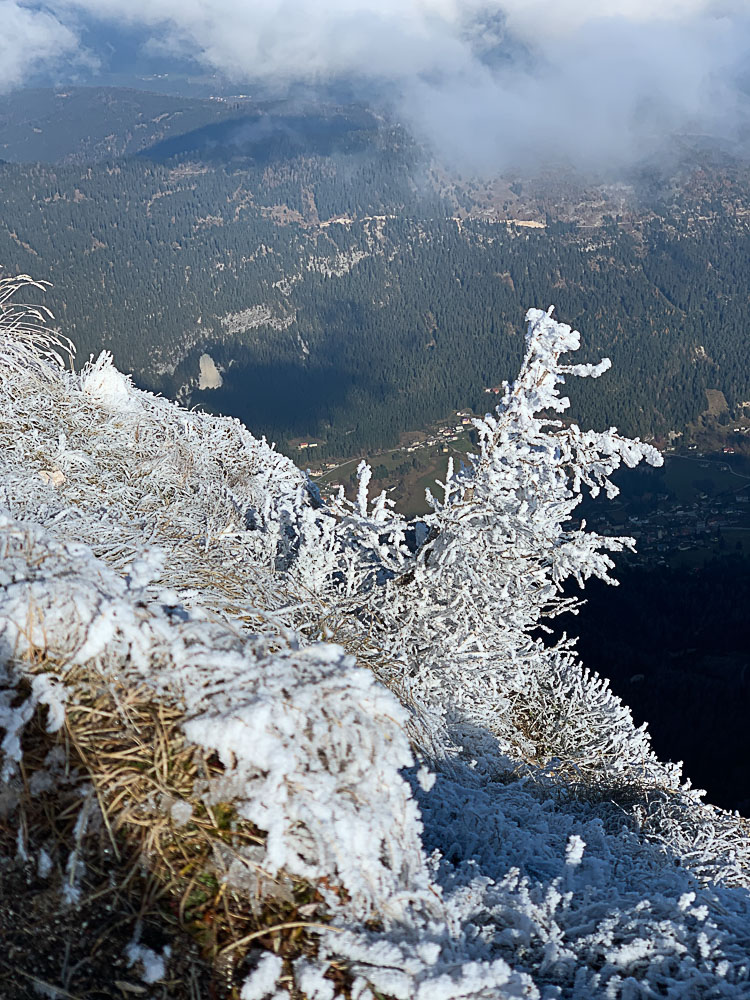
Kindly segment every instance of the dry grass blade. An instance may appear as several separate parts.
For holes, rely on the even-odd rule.
[[[82,998],[73,994],[62,988],[51,984],[38,977],[20,969],[13,970],[37,986],[41,992],[42,989],[47,996],[51,997],[55,1000],[83,1000]]]
[[[319,922],[299,921],[291,921],[285,923],[263,928],[245,936],[222,949],[221,954],[225,955],[237,949],[245,947],[254,940],[269,935],[285,930],[300,928],[309,929],[323,929],[340,933],[342,929],[331,925]]]
[[[146,686],[127,688],[92,668],[78,667],[68,673],[65,682],[76,689],[76,701],[69,704],[64,727],[55,737],[45,733],[44,710],[39,711],[34,732],[43,745],[27,747],[24,763],[28,784],[36,770],[42,770],[52,742],[67,751],[67,768],[89,782],[88,805],[99,803],[103,821],[98,841],[101,860],[95,863],[80,843],[71,845],[83,853],[78,869],[88,875],[97,865],[110,876],[110,884],[92,886],[86,894],[87,905],[121,906],[131,899],[116,935],[148,919],[175,934],[186,932],[197,945],[203,958],[215,967],[217,997],[232,997],[247,967],[247,954],[255,942],[270,938],[275,952],[287,960],[317,952],[315,931],[334,928],[309,914],[323,901],[314,886],[282,877],[277,895],[271,878],[262,878],[263,891],[259,897],[234,888],[227,880],[228,858],[244,859],[246,849],[257,851],[266,842],[262,832],[237,816],[227,803],[203,803],[201,795],[211,781],[222,777],[224,769],[218,760],[187,742],[181,728],[184,717],[179,706],[154,702],[153,691]],[[70,851],[73,832],[81,816],[81,795],[77,792],[68,802],[45,803],[44,796],[28,800],[34,827],[56,826],[56,839],[64,851]],[[53,672],[56,665],[39,658],[32,668],[35,672]],[[170,807],[179,802],[181,823],[171,818]],[[98,956],[106,940],[94,941],[90,954]],[[65,987],[48,984],[63,996]],[[72,868],[64,874],[73,887]]]
[[[47,330],[44,324],[53,317],[51,311],[43,305],[34,305],[15,302],[14,298],[21,289],[34,288],[43,292],[49,287],[49,282],[35,280],[27,275],[0,278],[0,325],[3,335],[0,341],[0,364],[12,371],[27,371],[32,360],[37,360],[37,374],[43,376],[51,365],[58,370],[66,367],[65,357],[71,366],[75,351],[73,343],[67,338],[55,331]]]

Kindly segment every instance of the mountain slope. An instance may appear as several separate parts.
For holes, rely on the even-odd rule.
[[[216,821],[211,865],[196,872],[251,915],[213,943],[223,976],[239,975],[242,1000],[284,997],[294,988],[312,1000],[327,1000],[344,987],[356,998],[623,997],[746,996],[750,982],[750,907],[746,821],[702,804],[674,766],[658,761],[625,707],[579,664],[566,642],[549,648],[537,637],[545,619],[566,610],[556,585],[567,578],[609,577],[610,556],[630,542],[563,528],[583,489],[612,493],[609,476],[619,465],[661,461],[655,450],[612,433],[595,434],[542,419],[541,411],[566,409],[557,388],[567,375],[599,377],[608,365],[564,365],[560,355],[578,348],[578,334],[541,311],[530,311],[525,361],[495,417],[477,423],[481,450],[471,468],[446,477],[444,496],[416,526],[392,514],[385,495],[369,500],[367,468],[362,467],[357,501],[323,505],[305,476],[234,421],[192,413],[136,390],[105,355],[76,376],[55,365],[32,317],[7,298],[22,282],[4,285],[0,437],[4,511],[0,525],[0,631],[5,673],[0,704],[6,825],[16,833],[16,865],[34,865],[40,881],[68,907],[83,906],[99,807],[117,836],[140,826],[144,864],[164,872],[166,845]],[[81,751],[84,781],[70,843],[45,841],[24,817],[64,778],[61,749],[79,746],[84,723],[106,701],[108,741],[130,732],[151,787],[134,807],[123,804],[134,785],[119,785],[135,750],[120,749],[105,768],[102,748]],[[167,752],[154,768],[145,718],[170,712],[173,755],[195,754],[176,799]],[[180,955],[145,945],[135,916],[128,953],[150,991]],[[34,764],[24,748],[37,708],[49,731],[60,733],[57,754]],[[186,916],[205,904],[177,906],[179,921],[197,933]]]
[[[239,154],[223,163],[204,157],[160,163],[138,158],[89,166],[1,165],[0,259],[9,272],[28,271],[55,283],[46,300],[84,358],[106,348],[138,384],[183,401],[237,416],[291,454],[295,438],[319,440],[319,456],[358,455],[396,444],[402,431],[420,429],[460,408],[484,406],[484,391],[517,371],[523,349],[516,331],[528,300],[555,301],[570,319],[591,329],[589,349],[612,357],[616,365],[606,397],[583,386],[575,391],[576,410],[589,425],[616,425],[642,436],[684,430],[706,407],[706,389],[721,389],[732,409],[748,398],[742,264],[748,255],[747,177],[738,178],[725,203],[714,206],[699,190],[654,218],[648,213],[624,223],[536,228],[460,216],[431,193],[416,157],[389,131],[378,146],[339,155],[280,155],[270,162]],[[199,359],[208,352],[223,374],[221,389],[199,391]],[[724,176],[715,176],[708,190],[723,189]]]
[[[198,128],[224,120],[237,111],[230,102],[201,100],[156,94],[140,90],[110,87],[72,87],[65,89],[29,89],[0,97],[0,158],[13,162],[27,162],[91,164],[141,152],[155,144]]]

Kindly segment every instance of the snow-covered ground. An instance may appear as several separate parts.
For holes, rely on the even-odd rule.
[[[242,1000],[285,997],[292,982],[311,1000],[332,1000],[334,985],[324,974],[333,960],[348,967],[355,999],[521,998],[750,997],[750,851],[745,820],[704,805],[673,765],[655,759],[648,738],[602,681],[579,664],[570,643],[545,646],[539,634],[545,619],[571,609],[558,590],[567,577],[609,576],[609,552],[629,543],[562,529],[582,489],[613,491],[607,477],[620,465],[661,459],[648,445],[544,421],[541,411],[566,408],[557,390],[567,375],[600,376],[608,366],[566,366],[558,359],[578,346],[578,334],[541,311],[529,312],[528,357],[494,417],[478,422],[481,449],[471,468],[449,473],[431,515],[415,528],[393,513],[386,496],[368,496],[369,469],[361,468],[358,500],[325,506],[307,477],[235,421],[191,412],[137,390],[104,356],[74,375],[39,353],[33,331],[24,337],[6,301],[0,387],[0,637],[4,676],[0,697],[3,793],[7,802],[19,782],[20,736],[36,704],[49,705],[49,726],[59,728],[76,697],[75,668],[83,665],[126,684],[149,684],[154,700],[180,706],[187,740],[218,754],[225,768],[220,790],[206,788],[267,834],[263,869],[311,880],[322,892],[332,927],[317,927],[318,952],[289,966],[269,951],[243,985]],[[138,952],[148,983],[165,974],[171,958]],[[19,705],[18,680],[31,678],[30,695]]]

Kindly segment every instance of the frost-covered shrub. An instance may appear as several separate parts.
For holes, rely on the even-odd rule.
[[[154,700],[179,707],[183,736],[220,758],[224,772],[195,791],[205,801],[230,799],[237,814],[267,833],[260,863],[269,875],[281,869],[317,885],[332,925],[314,929],[317,948],[290,964],[267,952],[241,989],[244,1000],[284,996],[292,981],[312,999],[332,1000],[331,962],[348,971],[351,996],[430,1000],[509,997],[746,997],[750,992],[749,850],[743,821],[707,806],[680,778],[679,767],[661,762],[604,681],[578,664],[571,643],[544,644],[544,621],[573,607],[559,589],[566,579],[610,578],[612,553],[632,544],[568,526],[583,489],[613,493],[610,476],[619,465],[661,459],[647,444],[555,422],[544,411],[566,409],[557,389],[567,375],[599,377],[607,366],[565,366],[560,356],[578,347],[578,334],[543,312],[531,310],[524,366],[495,414],[476,422],[481,446],[466,468],[449,473],[429,516],[415,526],[395,514],[386,494],[368,498],[369,469],[362,465],[358,498],[325,504],[303,474],[235,421],[190,412],[139,391],[103,356],[75,375],[35,348],[33,331],[7,323],[0,372],[0,465],[3,487],[0,526],[0,719],[5,789],[17,782],[22,733],[35,704],[47,704],[49,725],[61,725],[76,703],[77,673],[151,687]],[[19,699],[18,678],[30,679]]]
[[[595,497],[603,487],[610,497],[618,493],[609,476],[623,463],[632,467],[644,458],[657,466],[663,459],[651,445],[622,438],[614,429],[604,433],[583,432],[574,424],[565,426],[545,415],[569,406],[557,389],[567,375],[598,377],[610,366],[608,360],[597,366],[562,365],[560,355],[579,347],[579,334],[542,311],[530,310],[527,353],[518,380],[507,386],[497,413],[476,421],[481,451],[458,473],[449,467],[441,500],[430,498],[433,512],[423,520],[423,542],[413,554],[404,543],[406,524],[389,510],[385,493],[367,508],[367,469],[360,469],[360,494],[355,505],[339,499],[340,587],[360,625],[369,629],[384,665],[379,674],[442,719],[454,742],[475,757],[481,746],[536,760],[563,754],[581,767],[630,767],[635,759],[660,767],[650,756],[645,734],[634,732],[630,717],[599,680],[582,673],[567,643],[548,649],[539,636],[545,619],[575,609],[575,602],[561,597],[561,584],[571,576],[582,585],[592,574],[613,584],[609,554],[633,545],[629,538],[610,538],[566,526],[586,487]]]

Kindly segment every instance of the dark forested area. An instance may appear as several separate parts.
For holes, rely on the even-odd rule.
[[[236,102],[203,100],[158,94],[127,88],[105,87],[72,87],[53,91],[45,88],[32,89],[0,95],[0,157],[11,162],[48,162],[88,164],[104,159],[133,154],[176,136],[220,122],[237,114]]]
[[[739,174],[711,176],[623,217],[607,215],[592,224],[557,219],[545,200],[523,204],[544,211],[546,229],[465,216],[479,196],[475,187],[455,183],[450,198],[420,151],[403,131],[360,108],[330,109],[316,116],[266,107],[222,108],[207,122],[206,102],[167,110],[195,127],[159,138],[136,156],[80,164],[0,164],[0,260],[8,271],[23,271],[54,282],[46,300],[79,348],[79,362],[107,347],[141,385],[239,417],[283,446],[304,435],[320,441],[319,455],[347,455],[392,444],[405,429],[419,428],[461,406],[487,407],[483,389],[513,375],[520,361],[524,312],[530,306],[556,304],[558,316],[583,332],[583,361],[609,355],[614,363],[605,391],[585,381],[574,389],[574,413],[582,422],[648,435],[683,427],[705,408],[705,388],[721,388],[730,404],[750,398],[744,318],[748,295],[743,275],[750,252],[750,232],[743,209],[750,187]],[[198,357],[209,351],[224,375],[221,390],[197,391]],[[128,112],[137,120],[158,110],[143,99]]]
[[[618,569],[619,588],[611,588],[597,582],[586,584],[586,604],[575,622],[580,658],[611,680],[611,686],[632,710],[637,723],[647,722],[655,751],[663,759],[684,760],[684,771],[696,787],[707,789],[708,802],[750,814],[750,780],[747,764],[750,753],[750,730],[747,720],[750,703],[750,623],[747,612],[750,595],[750,563],[739,556],[713,560],[699,570],[634,566]]]

